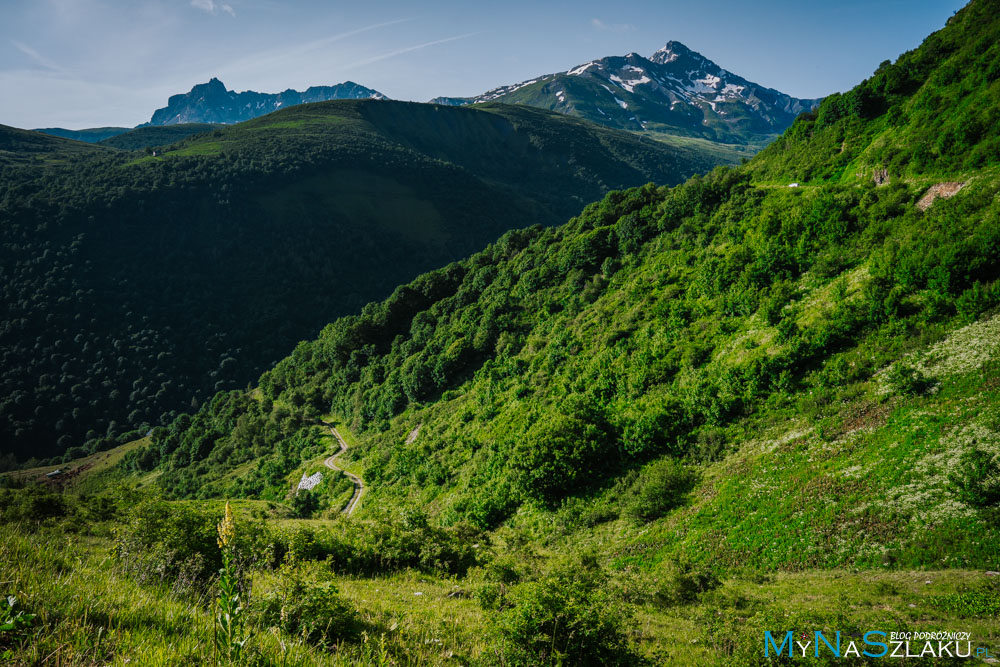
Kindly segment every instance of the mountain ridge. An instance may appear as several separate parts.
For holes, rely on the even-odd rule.
[[[99,143],[104,140],[114,137],[132,130],[134,128],[118,127],[111,127],[89,128],[76,130],[54,127],[49,128],[37,128],[31,131],[54,136],[81,141],[87,143]]]
[[[149,122],[136,127],[141,128],[151,126],[193,123],[229,124],[249,120],[280,109],[307,103],[343,99],[387,99],[382,93],[350,81],[330,86],[312,86],[301,92],[291,89],[276,93],[261,93],[249,90],[240,92],[229,90],[217,77],[212,77],[207,83],[194,85],[189,92],[171,95],[166,106],[154,111]]]

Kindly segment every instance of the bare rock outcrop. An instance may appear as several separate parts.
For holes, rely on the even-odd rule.
[[[964,186],[965,182],[944,182],[932,185],[916,204],[919,209],[923,211],[927,210],[937,198],[949,198],[959,192]]]

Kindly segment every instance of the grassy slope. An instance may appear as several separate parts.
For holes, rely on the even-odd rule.
[[[648,132],[648,136],[655,140],[673,146],[684,146],[701,150],[707,154],[716,156],[720,164],[738,164],[753,157],[760,147],[711,141],[697,137],[688,137],[665,133]]]
[[[42,615],[36,629],[15,644],[16,660],[30,665],[58,659],[63,664],[155,664],[210,660],[212,619],[201,600],[194,600],[161,584],[140,584],[108,567],[109,539],[88,534],[68,538],[63,531],[44,527],[28,534],[6,524],[0,530],[0,546],[8,556],[0,565],[2,580],[14,582],[23,609]],[[954,569],[914,573],[840,571],[785,573],[750,579],[731,579],[700,603],[666,608],[647,603],[639,605],[631,634],[656,665],[729,664],[753,654],[754,647],[734,642],[734,627],[758,617],[780,618],[800,628],[849,621],[852,628],[889,627],[913,631],[961,628],[995,651],[1000,641],[995,622],[942,608],[941,601],[958,589],[978,586],[988,581],[981,573]],[[309,665],[389,664],[378,659],[382,640],[387,655],[406,664],[442,665],[481,658],[488,650],[489,619],[473,599],[453,594],[468,584],[408,572],[378,577],[334,577],[341,595],[359,610],[368,630],[367,638],[322,650],[292,637],[264,631],[255,635],[250,647],[270,664]],[[615,581],[620,594],[635,596],[635,583],[624,578]],[[259,574],[254,589],[267,590],[273,575]],[[66,576],[66,558],[72,558],[72,575]],[[832,609],[845,610],[839,619]]]
[[[42,482],[46,480],[46,475],[56,470],[62,470],[66,474],[61,478],[54,478],[53,481],[64,487],[74,487],[81,486],[85,480],[100,473],[109,471],[119,464],[127,453],[149,444],[149,437],[124,444],[106,451],[96,453],[67,462],[17,470],[8,473],[11,478],[21,481],[32,480]]]
[[[95,155],[107,151],[87,143],[48,135],[40,132],[26,130],[0,125],[0,166],[36,164],[45,165],[60,165],[73,158]]]

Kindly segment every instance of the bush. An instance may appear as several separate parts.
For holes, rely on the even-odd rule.
[[[895,393],[901,395],[916,395],[923,394],[933,385],[933,381],[928,378],[918,369],[901,362],[897,362],[891,367],[887,377],[889,388]]]
[[[375,515],[364,523],[342,520],[335,521],[336,531],[304,527],[279,532],[266,539],[268,543],[259,551],[275,565],[288,556],[298,560],[327,560],[336,572],[372,575],[408,568],[431,572],[464,575],[467,570],[477,562],[477,543],[483,540],[483,535],[464,524],[443,528],[430,525],[423,514],[413,511],[403,511],[395,514]]]
[[[496,614],[496,641],[493,652],[499,663],[511,667],[548,664],[588,666],[604,666],[636,664],[641,661],[630,647],[624,628],[630,617],[626,608],[609,596],[603,587],[603,575],[593,567],[567,567],[539,581],[520,585],[509,596],[512,605]]]
[[[30,485],[22,489],[0,489],[0,518],[3,522],[30,521],[36,522],[45,519],[66,516],[72,509],[61,494],[36,485]]]
[[[334,584],[318,573],[311,576],[299,567],[283,566],[279,584],[275,589],[258,596],[252,603],[253,613],[260,626],[275,627],[309,642],[321,644],[328,644],[357,634],[360,622],[357,613],[348,603],[341,599]]]
[[[293,495],[291,504],[294,515],[300,518],[311,518],[314,512],[319,509],[320,503],[317,494],[307,489],[300,489]]]
[[[482,608],[490,610],[499,610],[507,607],[507,595],[511,586],[521,581],[522,577],[521,565],[513,555],[502,555],[495,558],[481,568],[481,574],[483,582],[474,595]]]
[[[118,532],[115,545],[115,554],[123,571],[143,583],[156,581],[179,582],[184,587],[201,588],[222,564],[217,542],[216,517],[208,512],[155,500],[147,500],[135,506]]]
[[[694,486],[696,479],[694,472],[674,458],[664,458],[647,467],[634,484],[626,501],[625,514],[631,518],[641,521],[651,521],[661,517],[671,510],[683,504],[685,496]]]
[[[587,419],[565,414],[557,414],[535,422],[516,445],[512,463],[516,471],[518,486],[523,494],[552,504],[569,493],[579,490],[594,480],[600,467],[602,455],[602,445],[608,436]]]
[[[117,532],[115,544],[115,554],[123,571],[141,582],[164,581],[179,589],[202,590],[222,566],[216,525],[220,517],[217,510],[170,503],[157,499],[148,499],[135,505]],[[234,567],[242,573],[260,564],[268,565],[275,559],[274,553],[277,549],[272,535],[261,522],[242,516],[240,532],[234,538],[233,549]]]
[[[662,585],[655,595],[661,604],[674,605],[695,602],[705,593],[718,587],[721,583],[718,577],[709,569],[702,565],[696,565],[686,561],[678,561],[669,565],[665,573]]]
[[[985,508],[1000,505],[1000,457],[979,448],[975,448],[966,452],[961,456],[958,468],[950,476],[951,485],[957,497],[964,502],[974,507]]]

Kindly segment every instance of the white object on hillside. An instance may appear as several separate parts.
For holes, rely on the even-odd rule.
[[[794,182],[788,185],[790,186],[787,187],[793,188],[797,188],[799,187],[799,183],[798,182]]]
[[[322,472],[317,472],[308,477],[304,472],[296,490],[311,490],[322,482],[323,476]]]

